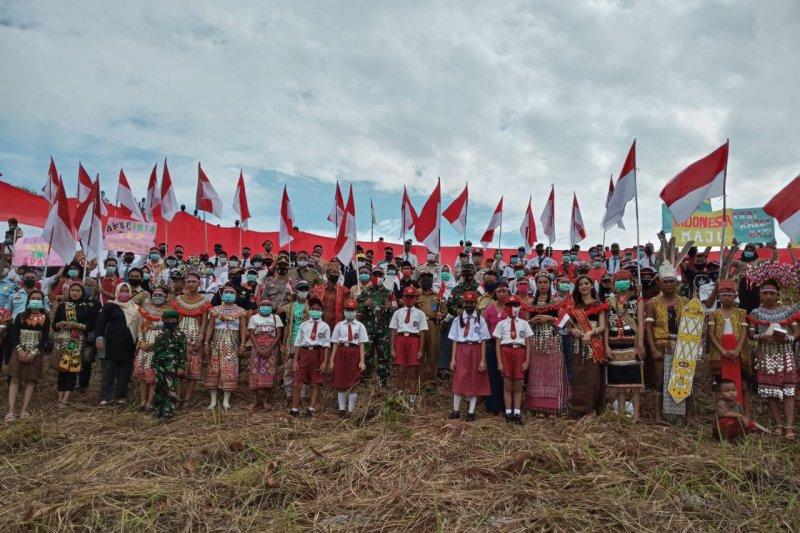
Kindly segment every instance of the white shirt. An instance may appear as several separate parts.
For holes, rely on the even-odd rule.
[[[655,254],[649,257],[645,255],[644,257],[639,260],[639,264],[643,269],[648,267],[657,270],[657,260]]]
[[[411,265],[411,266],[415,268],[419,265],[419,261],[416,255],[412,252],[404,252],[399,256],[400,262],[408,261]]]
[[[412,333],[417,334],[428,329],[427,318],[424,312],[414,307],[409,308],[404,306],[394,312],[390,322],[390,329],[396,330],[399,333]],[[410,320],[406,324],[406,316],[410,310]]]
[[[331,338],[331,342],[338,343],[348,343],[361,344],[369,342],[367,331],[365,327],[360,321],[356,320],[349,322],[347,320],[343,320],[335,325]],[[348,324],[350,325],[352,334],[352,340],[348,340]]]
[[[256,331],[254,333],[265,333],[274,337],[277,333],[277,328],[284,327],[280,317],[274,313],[272,313],[268,316],[262,316],[259,314],[255,314],[249,318],[247,329]]]
[[[621,269],[621,264],[623,260],[621,256],[613,256],[613,255],[607,259],[607,270],[609,274],[615,274]]]
[[[399,279],[396,275],[392,276],[388,275],[385,275],[382,282],[383,286],[387,289],[391,291],[399,290]]]
[[[509,317],[498,323],[494,331],[493,336],[501,340],[501,345],[516,344],[525,344],[525,339],[533,334],[532,330],[528,322],[522,319]],[[515,320],[516,334],[517,335],[516,339],[512,339],[511,334],[511,320]]]
[[[536,256],[531,259],[527,260],[525,264],[525,268],[529,270],[537,270],[542,268],[555,267],[559,264],[553,258],[549,257],[543,255],[542,257]]]
[[[330,347],[330,327],[321,319],[317,321],[317,330],[315,339],[311,339],[311,334],[315,320],[308,319],[300,325],[295,341],[294,346],[299,347],[309,347],[313,346],[326,347]]]
[[[461,320],[453,319],[448,338],[456,342],[479,342],[491,339],[491,336],[484,318],[474,311],[472,315],[468,315],[465,310],[461,317],[464,323],[462,327]],[[468,325],[468,333],[464,336],[464,328]]]

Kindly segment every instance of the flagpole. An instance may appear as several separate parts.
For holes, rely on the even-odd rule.
[[[467,237],[467,231],[468,213],[468,209],[469,201],[467,197],[467,201],[465,207],[464,228],[464,237],[463,235],[464,242],[466,245]],[[465,185],[465,189],[468,189],[468,181]]]
[[[641,262],[638,254],[641,246],[640,243],[640,230],[639,215],[638,192],[638,168],[634,167],[635,172],[634,179],[635,207],[636,223],[637,245],[637,252],[636,256],[637,266],[637,282],[640,287],[641,285]],[[635,145],[636,139],[635,138],[634,143]]]
[[[242,250],[242,237],[243,233],[242,222],[240,222],[239,231],[239,254],[241,254]]]
[[[370,212],[371,224],[370,243],[374,242],[374,209],[373,200],[371,197],[370,202],[371,211]]]
[[[605,249],[606,235],[606,230],[604,225],[602,243],[603,249]],[[607,198],[606,206],[606,214],[608,210],[608,203],[609,198]],[[613,172],[610,176],[610,180],[614,181],[613,180]],[[638,219],[638,214],[637,216],[637,221]]]
[[[501,244],[502,242],[502,233],[503,221],[502,210],[501,213],[501,217],[499,229],[498,246],[498,250],[502,248]]]
[[[726,219],[727,215],[727,191],[726,193],[727,185],[727,171],[729,152],[729,137],[726,141],[727,148],[726,152],[725,171],[723,185],[723,222],[720,247],[720,265],[722,262],[722,256],[724,252],[727,221]]]
[[[203,211],[203,215],[204,235],[204,251],[206,252],[208,251],[207,240],[207,230],[206,213],[207,212]]]

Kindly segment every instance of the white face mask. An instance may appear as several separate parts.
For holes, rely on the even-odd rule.
[[[348,311],[344,311],[344,315],[347,321],[352,321],[356,318],[357,312],[355,311],[350,310]]]
[[[298,260],[297,263],[298,267],[303,268],[304,268],[308,265],[308,261],[302,260]]]
[[[520,307],[511,307],[511,315],[516,318],[519,315]]]
[[[428,254],[426,258],[428,262],[432,263],[435,262],[436,258],[435,254]]]
[[[303,299],[307,298],[309,291],[298,291],[297,293],[300,298]]]

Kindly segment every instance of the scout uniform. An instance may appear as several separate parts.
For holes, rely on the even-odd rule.
[[[422,333],[423,358],[421,362],[420,377],[422,383],[435,383],[437,372],[437,365],[441,348],[441,322],[446,315],[446,300],[437,292],[431,289],[422,291],[418,298],[417,307],[426,315],[428,329]],[[426,272],[423,277],[430,274]]]

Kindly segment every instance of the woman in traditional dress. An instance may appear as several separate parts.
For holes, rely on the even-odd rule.
[[[116,286],[114,299],[104,304],[98,316],[95,328],[96,338],[95,342],[97,350],[102,356],[102,374],[100,398],[100,405],[105,406],[113,400],[120,406],[125,404],[133,365],[133,360],[140,316],[137,305],[131,301],[132,293],[130,285],[125,281]]]
[[[526,311],[533,335],[526,340],[530,346],[531,360],[528,369],[528,378],[525,407],[530,410],[549,415],[559,415],[567,409],[570,393],[564,355],[562,349],[562,340],[557,324],[560,311],[564,303],[564,299],[552,295],[552,285],[550,275],[546,270],[542,269],[535,275],[536,293],[527,306]]]
[[[57,384],[58,398],[57,407],[60,409],[67,405],[70,396],[76,387],[78,375],[81,371],[83,354],[87,332],[91,327],[90,321],[95,318],[90,307],[84,304],[84,291],[83,284],[78,281],[73,281],[68,284],[66,300],[59,305],[55,312],[53,330],[64,336],[63,351],[58,366],[58,373]]]
[[[754,356],[754,362],[758,395],[768,400],[771,415],[776,426],[775,434],[784,436],[790,440],[796,440],[793,426],[795,395],[797,379],[793,344],[798,332],[798,316],[794,307],[778,306],[779,292],[779,283],[771,279],[763,282],[760,287],[760,306],[752,311],[748,317],[751,338],[757,341]]]
[[[248,332],[252,347],[252,354],[250,360],[250,368],[249,387],[253,394],[253,403],[248,407],[251,411],[272,409],[269,400],[269,395],[276,379],[276,372],[280,347],[280,340],[282,336],[283,324],[280,317],[274,312],[271,301],[267,298],[262,298],[259,303],[257,313],[250,317],[248,323]],[[259,403],[259,395],[262,390],[264,394],[263,403]]]
[[[501,414],[505,411],[503,396],[503,377],[498,367],[498,355],[496,351],[496,342],[486,342],[486,350],[487,372],[492,394],[485,399],[485,406],[488,411],[495,414]],[[488,329],[491,335],[498,323],[507,317],[505,305],[510,293],[506,283],[500,283],[495,289],[492,302],[485,309],[483,317],[487,324]]]
[[[606,338],[606,352],[609,358],[606,368],[606,386],[617,395],[618,415],[625,416],[626,396],[630,392],[633,408],[633,422],[640,421],[640,398],[644,388],[643,372],[644,348],[644,305],[632,286],[632,275],[629,271],[621,270],[614,275],[614,291],[606,297],[609,308]]]
[[[737,295],[735,282],[728,280],[721,280],[718,284],[718,294],[720,302],[720,308],[713,311],[710,316],[707,324],[709,343],[709,364],[712,375],[718,378],[717,383],[724,379],[730,379],[734,384],[737,392],[736,401],[743,406],[745,414],[749,416],[749,392],[747,387],[743,385],[743,371],[748,360],[748,335],[747,312],[734,304]]]
[[[183,293],[178,295],[172,300],[171,305],[180,315],[179,328],[186,338],[186,361],[185,368],[179,369],[178,374],[181,378],[181,383],[179,387],[178,400],[179,406],[189,403],[196,384],[202,377],[202,363],[203,335],[206,328],[207,313],[211,306],[207,298],[202,294],[198,292],[200,284],[200,276],[194,272],[188,272],[185,277],[185,283]]]
[[[226,284],[221,295],[221,304],[212,308],[209,312],[209,318],[210,322],[205,332],[204,345],[208,359],[208,366],[204,384],[210,391],[211,398],[208,409],[213,410],[217,405],[218,390],[223,390],[223,408],[227,411],[230,407],[230,394],[238,388],[239,368],[239,357],[244,355],[247,330],[247,320],[248,312],[237,304],[237,287],[233,284]]]
[[[580,414],[599,413],[604,399],[603,381],[600,376],[605,360],[605,350],[604,335],[606,328],[606,313],[608,305],[599,301],[591,278],[586,275],[579,275],[576,279],[572,303],[567,306],[567,312],[572,318],[572,326],[570,330],[573,340],[573,378],[571,390],[571,404],[573,412]]]
[[[153,407],[153,400],[155,388],[155,370],[152,364],[153,356],[153,350],[156,338],[163,330],[162,313],[172,307],[167,303],[168,291],[164,286],[154,288],[152,294],[139,308],[140,318],[137,339],[137,349],[134,361],[134,376],[139,382],[139,410],[151,411]]]

